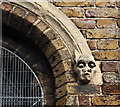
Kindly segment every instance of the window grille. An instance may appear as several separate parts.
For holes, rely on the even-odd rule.
[[[43,107],[44,101],[43,97],[43,93],[40,82],[39,81],[37,77],[30,67],[18,56],[9,50],[5,48],[0,46],[1,55],[0,56],[0,107],[2,106],[21,107],[31,107],[33,106],[38,107],[42,106]]]

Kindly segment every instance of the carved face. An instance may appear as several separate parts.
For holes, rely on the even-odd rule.
[[[76,67],[76,71],[75,71],[78,77],[77,77],[79,80],[80,81],[83,83],[89,83],[91,79],[92,73],[95,71],[93,70],[96,66],[96,65],[93,59],[87,56],[82,56],[77,60]]]

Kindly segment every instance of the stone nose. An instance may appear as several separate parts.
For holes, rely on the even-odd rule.
[[[87,72],[91,72],[91,69],[87,69]]]

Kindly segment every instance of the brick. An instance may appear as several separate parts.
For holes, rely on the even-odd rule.
[[[40,20],[39,21],[36,25],[38,29],[42,32],[43,32],[50,27],[48,27],[48,26],[44,21]]]
[[[86,17],[92,17],[101,18],[101,17],[103,18],[106,17],[104,18],[109,17],[112,18],[110,17],[117,18],[118,16],[118,10],[114,8],[89,8],[85,9],[86,12],[85,13]]]
[[[98,43],[98,49],[117,49],[118,47],[118,43],[117,42],[119,41],[115,40],[99,40]]]
[[[113,84],[117,84],[116,85],[120,83],[120,74],[119,73],[111,72],[104,72],[103,74],[103,78],[104,82]]]
[[[79,99],[79,105],[85,105],[90,106],[89,100],[89,96],[80,96],[78,97]]]
[[[118,56],[119,58],[118,51],[95,51],[97,52],[92,52],[93,55],[96,60],[119,60]]]
[[[117,22],[118,27],[120,28],[120,19],[118,19]]]
[[[118,17],[116,18],[120,19],[120,7],[118,10]]]
[[[2,6],[0,7],[2,10],[9,11],[11,10],[13,6],[11,4],[4,2],[0,5]]]
[[[102,71],[111,72],[118,72],[118,63],[114,62],[102,62]]]
[[[3,10],[2,13],[2,22],[6,24],[8,23],[8,18],[11,10],[13,6],[10,4],[6,2],[4,2],[2,3],[0,8]]]
[[[53,40],[57,39],[58,37],[56,33],[57,32],[55,32],[50,28],[48,29],[44,32],[43,31],[42,35],[38,35],[38,38],[40,36],[42,37],[35,42],[39,44],[37,45],[41,48],[45,48],[43,47],[45,46],[50,42]],[[40,28],[39,31],[40,32],[41,32]],[[47,57],[47,56],[46,55],[46,57]]]
[[[31,23],[34,23],[36,21],[37,17],[33,14],[30,13],[26,15],[25,18],[25,19]]]
[[[60,50],[53,55],[49,58],[49,62],[50,62],[52,67],[53,67],[62,61],[67,59],[68,61],[71,57],[67,49],[62,49]],[[47,56],[46,55],[46,57],[47,57]]]
[[[119,7],[120,9],[120,0],[117,0],[117,7]]]
[[[75,87],[76,83],[68,83],[66,84],[65,84],[62,86],[56,89],[56,97],[57,99],[64,96],[68,94],[75,94],[75,90],[74,85]]]
[[[26,13],[26,12],[23,8],[17,7],[15,7],[10,16],[9,23],[9,25],[16,29],[22,29],[20,27],[24,27],[23,28],[25,27],[21,25],[21,26],[20,25],[21,23],[24,19],[23,18]],[[24,31],[21,32],[24,33]]]
[[[25,14],[26,13],[25,10],[22,9],[18,7],[17,7],[13,10],[13,14],[17,15],[18,16],[23,17]]]
[[[49,29],[45,32],[44,33],[49,40],[53,40],[57,38],[57,34],[56,31],[55,33],[53,29]]]
[[[65,60],[63,61],[53,68],[53,72],[55,77],[56,77],[65,72],[66,71],[70,71],[72,69],[71,60]]]
[[[87,36],[87,38],[96,38],[94,39],[101,38],[118,38],[118,30],[114,29],[109,29],[111,30],[105,29],[89,29],[84,31],[86,32],[82,34]]]
[[[57,77],[56,78],[55,84],[57,88],[58,87],[66,83],[73,82],[75,82],[75,79],[72,74],[68,71],[63,74]]]
[[[69,8],[61,8],[60,10],[69,17],[83,17],[83,13],[82,9]]]
[[[34,22],[38,19],[37,18],[34,14],[30,13],[28,13],[23,20],[21,24],[20,29],[22,32],[26,33],[27,36],[28,34],[29,33],[27,32],[32,33],[33,38],[35,39],[35,32],[32,32],[36,29],[37,29],[36,31],[38,32],[38,29],[36,28],[34,26],[31,32],[29,32],[29,31],[32,27]]]
[[[97,19],[97,27],[100,28],[116,28],[116,20],[114,19]]]
[[[120,101],[119,96],[93,96],[92,99],[92,104],[95,105],[101,105],[99,106],[104,105],[110,105],[108,106],[113,105],[119,105],[120,103]]]
[[[94,6],[94,1],[92,0],[77,0],[77,3],[76,0],[69,1],[69,0],[68,1],[66,0],[64,2],[59,0],[54,0],[53,4],[56,6],[65,7],[89,7]]]
[[[120,39],[118,43],[118,44],[120,48]]]
[[[27,35],[29,39],[30,39],[35,42],[36,44],[40,39],[42,37],[42,32],[36,26],[33,26],[28,35]],[[30,29],[31,28],[30,23],[27,22],[25,21],[24,23],[20,24],[26,26],[26,28],[23,29],[23,27],[21,29],[23,29],[24,32],[24,29],[26,30],[26,29]],[[45,41],[42,41],[42,42],[45,42]],[[27,31],[28,31],[28,30]],[[27,32],[26,32],[27,33]],[[41,43],[41,42],[40,43]]]
[[[96,6],[99,7],[115,7],[115,4],[116,0],[96,0]]]
[[[95,20],[89,19],[71,19],[75,25],[79,28],[95,28]]]
[[[79,104],[78,97],[79,96],[73,95],[69,95],[65,96],[57,100],[56,104],[57,106],[64,105],[62,106],[69,105],[74,105],[74,106]]]
[[[64,42],[59,39],[56,39],[52,41],[47,45],[43,48],[42,49],[42,50],[47,57],[49,57],[58,50],[64,48],[66,46],[62,43]]]
[[[108,95],[113,95],[120,94],[120,85],[119,84],[117,85],[103,85],[103,89],[101,90],[103,90],[103,94]]]
[[[95,50],[97,46],[96,43],[96,41],[94,40],[91,40],[87,41],[87,42],[91,50]]]

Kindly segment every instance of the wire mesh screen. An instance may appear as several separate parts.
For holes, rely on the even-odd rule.
[[[1,52],[0,59],[0,69],[1,67],[0,75],[0,94],[1,92],[0,96],[1,100],[0,101],[0,106],[11,106],[11,107],[15,106],[20,107],[22,106],[27,107],[27,106],[29,107],[33,106],[38,107],[43,106],[43,92],[39,81],[35,74],[25,62],[18,56],[13,53],[7,49],[2,47],[0,47]]]

